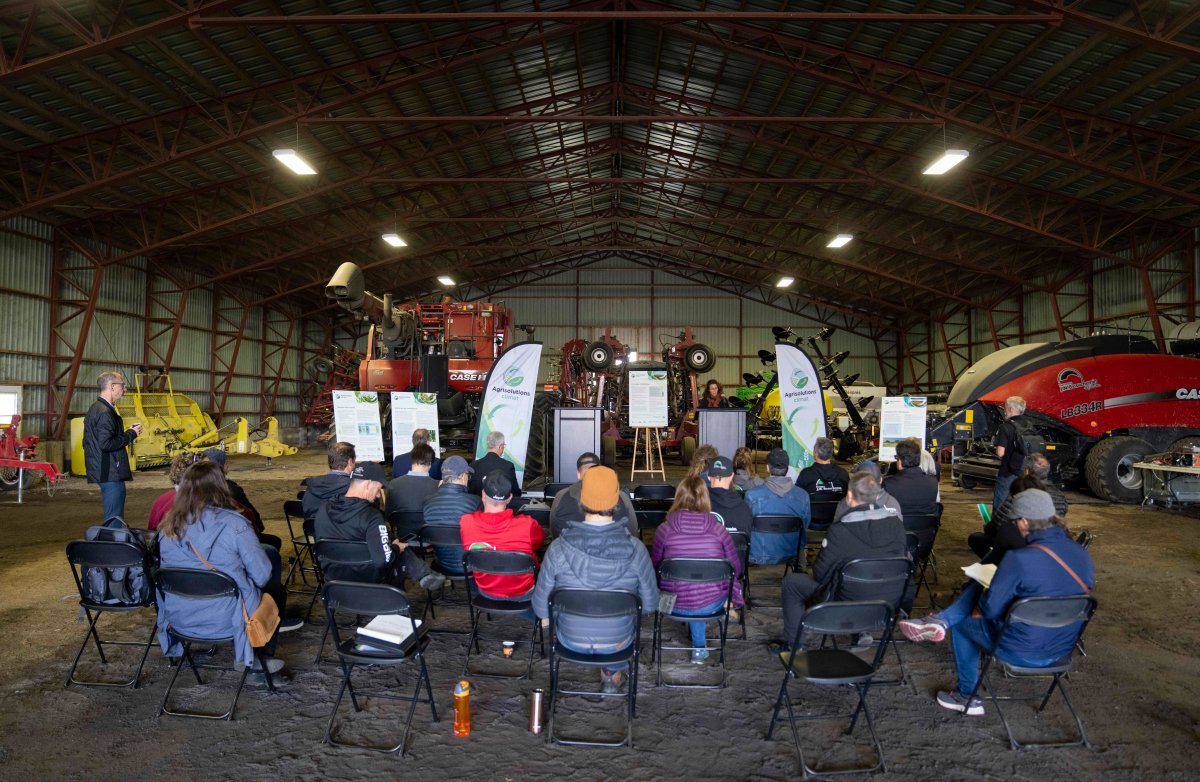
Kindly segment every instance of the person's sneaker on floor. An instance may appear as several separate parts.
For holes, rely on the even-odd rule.
[[[272,657],[268,657],[266,660],[267,671],[274,674],[282,670],[285,664],[282,659]],[[251,669],[253,671],[262,672],[262,664],[259,658],[256,658],[254,664]]]
[[[694,648],[691,654],[691,662],[694,664],[701,665],[705,663],[709,656],[709,650],[707,649]]]
[[[932,615],[919,620],[915,619],[902,620],[898,622],[898,626],[904,636],[909,640],[913,642],[929,641],[937,643],[942,641],[946,638],[947,624],[942,620]]]
[[[938,693],[937,702],[944,708],[958,712],[964,712],[970,716],[983,716],[984,710],[982,700],[977,697],[969,699],[956,691],[944,691]]]
[[[301,617],[283,617],[278,628],[278,633],[284,633],[294,631],[299,629],[305,625],[305,620]]]
[[[850,646],[851,650],[860,650],[869,649],[874,643],[874,637],[869,633],[861,633]]]
[[[619,693],[622,680],[622,673],[619,671],[609,674],[601,669],[601,692],[609,694],[614,694]]]
[[[446,582],[446,576],[436,572],[432,572],[419,580],[420,587],[428,591],[438,591]]]

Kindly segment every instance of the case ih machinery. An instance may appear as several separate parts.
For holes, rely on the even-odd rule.
[[[1071,483],[1085,482],[1099,498],[1116,502],[1142,501],[1142,473],[1131,466],[1153,453],[1200,445],[1200,358],[1162,354],[1151,340],[1127,336],[1098,336],[1063,342],[1019,345],[999,350],[971,366],[957,381],[946,400],[951,415],[930,427],[926,442],[932,450],[952,450],[953,472],[965,489],[982,480],[994,481],[998,464],[994,454],[994,437],[1002,421],[1005,399],[1018,395],[1027,401],[1026,414],[1013,419],[1021,433],[1027,453],[1042,452],[1052,461],[1060,481]]]

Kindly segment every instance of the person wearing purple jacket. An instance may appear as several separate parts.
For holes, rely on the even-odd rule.
[[[736,576],[740,575],[741,562],[732,539],[726,529],[712,514],[708,492],[701,476],[691,476],[684,479],[677,488],[674,501],[663,524],[658,527],[652,544],[651,559],[656,568],[666,558],[724,558],[732,564]],[[660,590],[674,593],[676,597],[673,614],[701,616],[719,610],[726,599],[726,589],[720,585],[664,581],[659,585]],[[692,645],[692,662],[701,665],[708,656],[705,637],[706,622],[689,622]],[[742,607],[743,600],[740,580],[734,579],[733,606]]]

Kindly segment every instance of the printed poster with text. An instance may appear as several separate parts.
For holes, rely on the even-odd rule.
[[[780,398],[780,411],[783,439],[783,447],[789,458],[789,464],[800,470],[814,463],[813,450],[816,440],[827,435],[827,422],[823,392],[818,374],[812,361],[802,349],[789,343],[776,344],[777,376]]]
[[[334,390],[333,396],[334,420],[338,441],[348,442],[354,445],[358,462],[382,462],[385,458],[380,415],[377,393],[345,390]]]
[[[629,426],[634,428],[645,427],[661,428],[668,426],[668,394],[667,373],[665,369],[659,370],[631,370],[627,372],[628,394]]]
[[[541,342],[522,342],[510,346],[497,359],[488,373],[475,444],[475,459],[480,458],[487,453],[486,438],[491,431],[501,431],[505,436],[505,449],[502,457],[513,463],[518,483],[522,482],[527,463],[528,443],[532,427],[532,414],[537,390],[542,346]]]
[[[430,435],[429,445],[434,449],[435,456],[440,456],[438,423],[437,394],[418,392],[391,392],[391,424],[394,455],[408,453],[412,447],[412,432],[417,429],[426,429]]]
[[[918,439],[924,449],[927,424],[927,398],[906,395],[897,397],[884,397],[880,417],[880,443],[878,459],[882,461],[895,461],[895,445],[901,440],[911,437]]]

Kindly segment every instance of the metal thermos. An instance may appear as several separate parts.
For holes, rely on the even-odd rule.
[[[543,729],[543,712],[544,690],[539,688],[533,691],[531,695],[529,722],[529,732],[536,734],[540,734]]]

